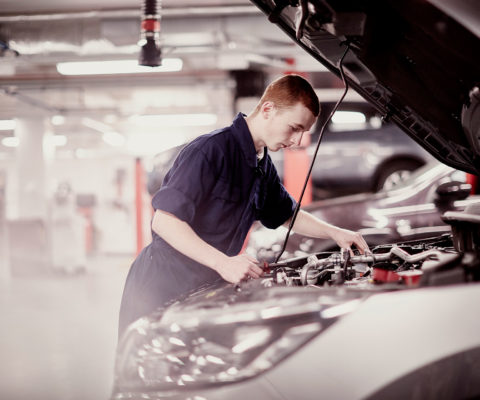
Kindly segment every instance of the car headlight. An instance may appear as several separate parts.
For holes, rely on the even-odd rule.
[[[194,313],[188,310],[182,315],[178,311],[164,314],[160,322],[152,322],[145,318],[132,325],[121,342],[116,365],[116,391],[177,391],[183,388],[195,388],[235,382],[255,376],[269,369],[317,335],[339,317],[353,310],[361,299],[344,299],[341,303],[325,296],[319,297],[318,292],[289,288],[296,292],[283,288],[281,297],[274,296],[266,300],[230,305],[227,309],[220,306],[210,309],[196,309]]]

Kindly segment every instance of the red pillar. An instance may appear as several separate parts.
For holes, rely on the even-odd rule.
[[[309,134],[304,134],[300,146],[296,148],[292,148],[284,149],[284,185],[288,192],[298,201],[301,194],[306,176],[310,166],[310,158],[307,151],[308,146],[310,143],[310,138]],[[306,205],[312,202],[312,181],[310,176],[302,201],[302,205]]]
[[[85,240],[85,251],[87,255],[91,255],[93,252],[93,228],[92,207],[79,207],[78,210],[79,214],[81,214],[85,220],[85,228],[84,232]]]
[[[143,194],[145,191],[144,175],[144,171],[143,166],[140,159],[138,157],[135,161],[135,196],[136,218],[136,237],[137,249],[136,253],[139,254],[143,248],[143,242],[144,244],[143,235]]]
[[[302,138],[300,146],[296,148],[292,148],[284,149],[284,185],[288,192],[298,201],[300,197],[304,182],[310,166],[310,158],[308,154],[307,149],[310,144],[310,135],[305,133]],[[312,202],[312,183],[311,178],[308,181],[302,201],[302,205],[306,205]],[[307,79],[307,74],[301,72],[295,71],[295,60],[292,58],[286,60],[287,64],[291,65],[292,69],[284,72],[287,74],[295,74],[300,75]]]

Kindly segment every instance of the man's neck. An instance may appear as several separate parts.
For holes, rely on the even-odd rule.
[[[257,115],[250,115],[245,118],[248,127],[257,153],[262,152],[264,147],[265,147],[265,144],[261,136],[262,129],[261,129]]]

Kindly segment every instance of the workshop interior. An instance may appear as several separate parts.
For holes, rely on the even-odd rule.
[[[475,0],[194,0],[14,0],[0,0],[0,309],[3,320],[0,326],[0,398],[9,400],[184,399],[385,399],[463,399],[480,397],[480,323],[474,306],[480,299],[480,6]],[[297,202],[291,222],[272,230],[255,221],[241,250],[261,263],[264,276],[236,284],[220,281],[183,296],[131,324],[123,336],[117,337],[118,314],[124,283],[133,260],[151,240],[152,200],[183,147],[200,136],[231,124],[237,114],[251,114],[270,81],[287,74],[299,74],[312,84],[321,106],[319,118],[297,147],[268,152],[284,187]],[[331,224],[360,233],[369,245],[368,253],[340,249],[332,239],[304,237],[293,229],[300,208]]]

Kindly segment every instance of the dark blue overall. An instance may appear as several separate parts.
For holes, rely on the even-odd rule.
[[[232,125],[197,138],[183,149],[165,178],[162,186],[152,199],[153,208],[168,212],[185,222],[205,241],[228,256],[233,256],[239,253],[252,223],[257,219],[270,228],[277,228],[293,215],[295,202],[282,185],[266,148],[264,158],[259,163],[251,134],[243,115],[239,113]],[[148,314],[166,302],[206,283],[221,279],[217,272],[190,259],[173,248],[154,232],[152,243],[144,248],[132,265],[127,278],[121,303],[119,329],[120,335],[132,321]]]

